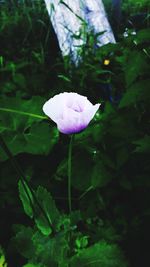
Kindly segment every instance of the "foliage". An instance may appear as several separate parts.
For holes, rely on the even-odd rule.
[[[25,0],[23,5],[18,0],[10,3],[1,4],[0,17],[0,72],[1,76],[0,123],[1,144],[0,151],[0,195],[0,207],[1,217],[0,228],[5,230],[0,232],[1,244],[5,251],[6,261],[2,250],[0,257],[1,266],[7,266],[30,267],[71,267],[80,266],[95,267],[146,266],[149,258],[148,241],[150,215],[149,204],[150,140],[149,122],[150,106],[149,82],[150,32],[147,23],[144,29],[138,29],[135,35],[130,29],[126,38],[123,33],[127,25],[118,34],[119,41],[115,44],[109,44],[99,48],[95,46],[97,38],[92,32],[88,33],[86,44],[79,49],[80,62],[78,66],[72,63],[68,57],[62,61],[52,29],[47,27],[49,19],[44,10],[44,5],[39,1],[32,1],[32,4]],[[42,111],[43,103],[50,97],[57,93],[70,90],[85,95],[94,103],[101,102],[101,108],[86,130],[75,136],[73,146],[72,169],[72,213],[68,214],[67,183],[68,149],[70,137],[59,134],[55,125],[45,117]],[[122,12],[127,18],[137,12],[136,0],[134,4],[134,9],[129,5],[132,1],[123,1]],[[142,5],[138,11],[147,10],[147,2],[141,1]],[[13,169],[14,165],[22,167],[18,170]],[[54,44],[56,53],[51,53]],[[6,146],[4,152],[4,142]]]
[[[43,98],[36,96],[29,100],[24,100],[19,97],[5,97],[1,99],[0,104],[1,105],[0,109],[1,113],[0,118],[1,122],[0,131],[3,137],[5,135],[5,140],[10,147],[11,145],[11,151],[13,155],[25,152],[35,154],[47,154],[53,146],[57,141],[58,137],[58,132],[56,128],[50,127],[48,123],[41,121],[47,118],[42,115],[42,106],[44,102]],[[2,159],[6,159],[6,155],[2,155]]]
[[[91,266],[99,267],[100,265],[103,266],[127,266],[123,261],[122,255],[121,254],[118,248],[114,245],[110,245],[103,241],[102,241],[98,243],[97,243],[90,247],[86,249],[83,249],[79,254],[74,256],[71,261],[71,265],[72,267],[79,266],[88,266],[93,267]]]
[[[2,248],[0,246],[0,267],[7,267],[7,263],[6,262],[4,253]]]
[[[127,266],[122,255],[122,253],[117,245],[108,244],[104,241],[95,244],[87,248],[88,242],[86,236],[81,237],[78,232],[77,225],[73,225],[70,216],[63,217],[59,213],[50,194],[45,189],[40,186],[36,192],[36,199],[41,206],[45,212],[39,217],[39,210],[35,215],[35,228],[20,226],[16,226],[17,230],[17,233],[13,241],[16,247],[23,256],[28,259],[34,264],[40,264],[40,266],[47,266],[51,265],[56,266],[72,266],[72,267],[80,265],[83,266],[99,266],[99,262],[103,266]],[[70,232],[72,228],[72,237],[76,238],[74,244],[72,244],[72,250],[75,250],[75,246],[77,246],[75,255],[71,257],[71,253],[69,252],[70,236]],[[24,195],[25,194],[24,190],[20,186],[20,195],[24,205],[25,211],[29,210],[30,203],[25,200]],[[48,230],[50,229],[47,224],[47,218],[49,219],[49,222],[53,230]],[[33,205],[33,209],[36,210],[36,203],[32,203]],[[43,215],[47,215],[46,219]]]

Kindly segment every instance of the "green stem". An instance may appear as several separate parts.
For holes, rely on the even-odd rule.
[[[68,161],[68,201],[69,213],[71,213],[72,209],[71,194],[71,182],[72,168],[71,169],[72,165],[71,167],[72,163],[72,150],[74,135],[71,135],[70,143],[69,146]]]
[[[42,116],[40,115],[27,112],[17,110],[13,109],[4,108],[0,108],[0,112],[1,111],[12,113],[16,113],[16,114],[28,116],[33,117],[39,119],[49,119],[45,116]]]
[[[81,200],[89,191],[93,190],[93,186],[91,186],[87,188],[86,191],[85,191],[80,195],[79,200]]]

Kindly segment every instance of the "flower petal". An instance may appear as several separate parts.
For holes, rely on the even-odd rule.
[[[69,134],[76,133],[80,132],[86,128],[94,116],[98,109],[100,105],[100,104],[93,105],[87,98],[87,97],[72,92],[68,93],[69,92],[65,92],[54,96],[54,97],[49,100],[44,104],[43,109],[44,113],[48,116],[56,123],[59,130],[61,132],[65,134]]]

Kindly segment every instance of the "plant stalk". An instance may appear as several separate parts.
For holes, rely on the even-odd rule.
[[[72,150],[73,144],[74,134],[72,134],[71,137],[69,145],[68,161],[68,203],[69,213],[71,213],[72,209],[72,204],[71,189],[71,184],[72,168]]]

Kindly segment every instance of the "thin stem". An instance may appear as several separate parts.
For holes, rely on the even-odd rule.
[[[13,109],[4,108],[0,108],[0,112],[1,111],[12,113],[16,113],[16,114],[28,116],[33,117],[39,119],[49,119],[45,116],[42,116],[40,115],[27,112],[17,110]]]
[[[72,168],[71,169],[72,165],[72,150],[74,135],[71,135],[70,143],[69,146],[68,161],[68,201],[69,213],[71,213],[72,209],[71,193],[71,182]]]
[[[90,186],[90,187],[86,189],[86,191],[81,194],[79,198],[80,201],[89,191],[93,190],[93,186]]]

